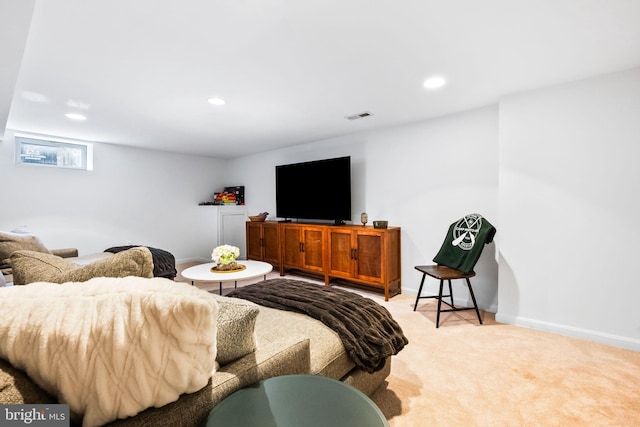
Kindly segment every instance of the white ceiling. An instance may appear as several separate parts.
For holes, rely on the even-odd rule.
[[[36,0],[30,17],[30,0],[0,0],[4,33],[0,45],[6,65],[0,75],[0,113],[10,129],[59,137],[221,157],[239,156],[341,135],[428,119],[497,102],[504,95],[640,66],[640,1],[636,0],[365,0],[173,0]],[[446,75],[448,86],[436,91],[426,91],[421,83],[432,74]],[[82,112],[88,120],[80,122],[67,119],[63,114],[74,111]],[[226,106],[216,107],[206,102],[212,95],[226,99]],[[366,111],[373,113],[371,117],[350,121],[345,116]]]

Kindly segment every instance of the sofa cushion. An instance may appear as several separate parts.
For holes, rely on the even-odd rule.
[[[50,252],[54,255],[64,258],[78,257],[78,249],[76,248],[58,248],[56,249],[51,249]]]
[[[56,282],[56,278],[60,277],[65,273],[73,270],[77,267],[72,263],[60,257],[53,255],[39,252],[24,250],[14,251],[10,259],[13,269],[13,275],[14,285],[24,285],[39,281]]]
[[[29,250],[49,254],[50,252],[44,245],[37,236],[33,235],[26,227],[21,227],[10,232],[4,232],[0,231],[0,270],[6,275],[11,274],[11,270],[10,257],[13,252],[20,250]]]
[[[151,252],[147,248],[141,247],[136,247],[108,257],[87,265],[81,266],[60,257],[54,255],[30,251],[16,251],[11,256],[14,278],[14,285],[22,285],[42,281],[55,283],[76,282],[83,282],[95,277],[120,277],[135,276],[149,278],[153,277],[153,264]]]
[[[68,403],[76,421],[83,416],[83,425],[102,425],[117,418],[132,416],[149,407],[165,405],[176,400],[184,393],[192,393],[206,386],[215,370],[217,302],[208,293],[184,283],[176,283],[167,279],[129,277],[125,278],[95,278],[83,283],[56,284],[40,282],[29,285],[0,288],[0,311],[4,314],[0,326],[0,358],[7,360],[14,367],[25,371],[34,382],[61,401]]]
[[[216,372],[207,386],[197,392],[183,395],[176,401],[159,408],[150,408],[132,418],[122,419],[109,424],[110,427],[174,426],[189,427],[203,426],[206,422],[206,418],[213,407],[235,391],[269,378],[285,375],[302,374],[309,374],[309,340],[305,339],[286,345],[276,343],[259,346],[256,351],[226,365],[221,367]]]
[[[270,344],[276,344],[285,345],[289,342],[294,342],[304,338],[310,339],[310,374],[325,376],[336,379],[340,379],[354,368],[355,364],[346,352],[339,335],[319,321],[303,314],[259,306],[260,312],[255,326],[258,347]]]
[[[91,253],[80,256],[77,256],[66,258],[69,261],[81,266],[90,264],[95,262],[101,260],[111,257],[114,254],[107,252],[97,252],[95,253]]]
[[[222,366],[254,351],[256,347],[255,326],[256,320],[259,310],[258,305],[248,301],[235,298],[230,298],[212,294],[218,303],[219,307],[219,311],[217,325],[217,361]]]
[[[372,300],[350,291],[316,284],[305,281],[279,278],[267,280],[234,289],[228,296],[246,299],[266,307],[292,311],[309,316],[320,321],[338,334],[346,351],[357,367],[371,373],[384,367],[386,358],[396,354],[408,344],[408,340],[399,325],[384,306]]]

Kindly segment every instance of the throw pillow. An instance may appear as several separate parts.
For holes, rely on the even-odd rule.
[[[24,285],[35,282],[50,282],[54,283],[77,282],[83,282],[95,277],[120,277],[135,276],[149,278],[153,277],[153,261],[151,252],[146,247],[136,247],[83,266],[79,266],[60,257],[53,255],[30,251],[17,251],[12,254],[11,259],[14,276],[14,285]]]
[[[95,278],[83,283],[54,284],[41,282],[25,286],[0,288],[0,310],[2,317],[0,324],[0,357],[18,369],[24,370],[34,382],[61,401],[69,404],[73,420],[86,426],[103,425],[116,419],[133,416],[149,407],[159,407],[177,400],[182,394],[195,392],[206,386],[215,370],[217,302],[209,294],[185,283],[178,283],[162,278]]]
[[[33,235],[26,227],[21,227],[10,232],[4,232],[0,231],[0,269],[4,275],[11,274],[11,270],[10,257],[13,252],[20,250],[27,250],[40,252],[49,254],[50,252],[44,245],[37,236]]]
[[[13,252],[10,259],[12,265],[14,285],[24,285],[35,282],[41,281],[59,283],[56,279],[66,272],[78,268],[73,263],[55,255],[32,251],[23,250]]]
[[[257,316],[259,313],[259,308],[257,304],[236,298],[230,298],[212,294],[218,303],[219,309],[217,325],[217,361],[221,366],[231,362],[254,351],[256,347],[255,326]]]

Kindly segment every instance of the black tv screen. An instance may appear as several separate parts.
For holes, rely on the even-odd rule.
[[[338,224],[346,220],[351,221],[351,171],[350,156],[335,158],[299,163],[276,166],[276,217],[288,219],[331,220]]]

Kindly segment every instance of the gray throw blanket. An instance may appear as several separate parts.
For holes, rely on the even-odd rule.
[[[401,328],[386,308],[372,300],[348,291],[318,285],[303,281],[284,279],[271,279],[233,290],[228,296],[245,299],[266,307],[302,313],[319,320],[338,334],[342,341],[347,353],[358,367],[370,373],[383,369],[387,357],[397,354],[408,342]]]

